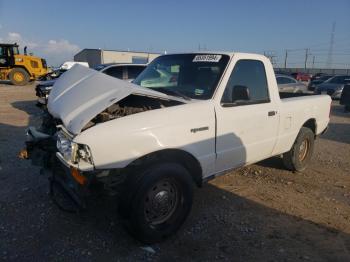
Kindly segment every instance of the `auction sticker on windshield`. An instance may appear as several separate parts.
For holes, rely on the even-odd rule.
[[[219,62],[219,60],[220,60],[222,56],[220,55],[210,54],[207,54],[203,55],[196,55],[193,60],[193,62]]]

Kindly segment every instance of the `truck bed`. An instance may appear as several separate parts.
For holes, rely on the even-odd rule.
[[[299,93],[283,92],[279,92],[280,98],[283,99],[296,97],[307,96],[312,96],[316,94],[312,93]]]

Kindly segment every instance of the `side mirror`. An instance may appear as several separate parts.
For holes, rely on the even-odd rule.
[[[249,91],[248,87],[239,85],[235,85],[233,88],[232,93],[232,102],[239,101],[243,101],[250,100]]]

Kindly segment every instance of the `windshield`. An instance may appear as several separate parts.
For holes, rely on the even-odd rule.
[[[13,49],[13,54],[15,55],[19,55],[19,50],[17,46],[14,46]]]
[[[331,78],[326,81],[325,83],[340,84],[344,84],[346,79],[349,77],[346,76],[335,76]]]
[[[152,61],[146,68],[132,83],[171,95],[178,96],[188,99],[207,99],[211,98],[229,60],[229,56],[225,55],[207,54],[181,54],[177,55],[169,55],[161,56]]]
[[[323,81],[327,80],[333,76],[322,76],[317,80],[323,80]]]
[[[109,65],[100,64],[95,66],[92,68],[98,71],[100,71]]]

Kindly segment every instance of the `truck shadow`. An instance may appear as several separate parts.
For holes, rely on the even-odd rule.
[[[212,260],[259,261],[309,260],[316,261],[349,261],[350,235],[329,227],[288,214],[224,190],[211,184],[207,184],[201,189],[196,191],[194,204],[192,212],[185,224],[175,236],[151,247],[157,252],[149,257],[157,261],[173,260],[192,261]],[[98,199],[89,209],[86,213],[76,217],[71,216],[67,219],[71,222],[64,227],[71,232],[70,236],[77,245],[89,244],[85,242],[78,244],[78,237],[82,232],[87,233],[93,238],[98,236],[105,240],[106,246],[110,253],[100,251],[96,257],[103,260],[109,260],[115,257],[127,260],[131,254],[140,259],[144,258],[145,253],[137,248],[143,244],[137,242],[126,234],[122,226],[123,221],[116,214],[115,201]],[[56,238],[64,238],[67,233],[56,234]]]
[[[350,144],[350,124],[346,123],[330,123],[328,127],[329,128],[325,134],[321,135],[321,137],[320,138],[328,140],[337,141],[335,142]]]
[[[350,112],[345,112],[344,110],[344,106],[339,104],[338,100],[337,102],[335,102],[333,100],[331,112],[331,116],[334,116],[348,118],[350,117]]]
[[[301,260],[324,261],[350,261],[350,235],[340,231],[267,206],[216,186],[211,182],[196,190],[193,209],[185,224],[177,234],[161,243],[152,246],[153,251],[146,251],[140,248],[143,244],[136,241],[128,235],[122,226],[123,222],[117,213],[117,198],[96,195],[90,202],[89,208],[81,214],[71,214],[60,211],[48,197],[46,178],[38,175],[38,169],[31,167],[29,161],[15,166],[12,153],[7,155],[7,145],[12,145],[11,152],[18,151],[23,144],[25,126],[13,126],[0,123],[0,139],[6,139],[6,143],[0,140],[3,171],[1,176],[6,178],[0,185],[0,229],[1,247],[18,261],[46,261],[55,260],[60,256],[66,260],[106,261],[119,260],[133,261],[138,260],[171,261],[211,261],[215,260],[240,261],[292,261]],[[33,108],[34,101],[14,102],[13,106],[31,114],[30,124],[36,123],[35,117],[41,111]],[[272,167],[280,167],[281,162],[274,158],[259,163],[271,162]],[[11,187],[7,192],[4,187]]]

